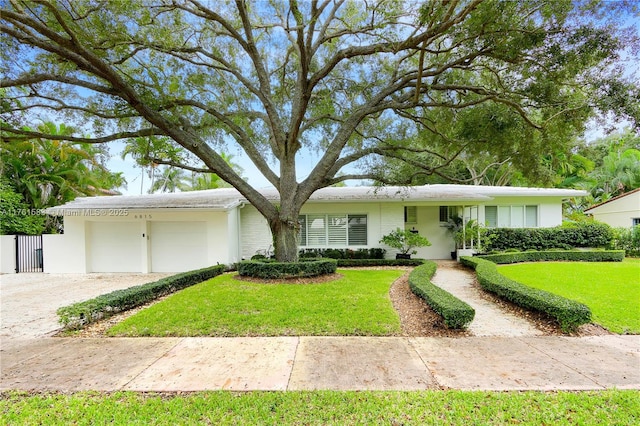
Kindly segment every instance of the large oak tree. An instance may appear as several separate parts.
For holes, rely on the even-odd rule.
[[[493,105],[523,125],[518,144],[527,148],[522,155],[540,154],[536,148],[559,143],[557,138],[544,139],[546,129],[578,129],[597,106],[628,114],[629,89],[614,66],[621,50],[632,38],[622,33],[622,27],[608,25],[610,18],[624,15],[606,9],[623,3],[524,0],[362,1],[335,0],[281,1],[132,0],[120,1],[78,0],[38,1],[4,0],[0,11],[5,99],[2,104],[6,114],[31,111],[76,115],[97,137],[90,139],[70,136],[67,140],[100,143],[136,137],[165,136],[202,160],[202,169],[167,158],[152,158],[155,163],[213,172],[240,191],[267,219],[273,234],[277,259],[284,261],[296,260],[299,210],[315,190],[349,179],[377,177],[374,169],[368,167],[376,158],[389,157],[436,174],[465,149],[473,151],[473,141],[459,141],[440,152],[447,122],[437,121],[481,105]],[[243,179],[220,155],[233,143],[240,147],[281,196],[276,205]],[[315,166],[303,180],[296,175],[296,163],[303,148],[318,153]],[[425,129],[439,136],[440,143],[405,143],[410,137]],[[484,141],[481,149],[511,153],[510,141]],[[3,131],[40,137],[12,127],[4,122]],[[414,161],[429,154],[434,161]],[[598,106],[593,100],[606,98]]]

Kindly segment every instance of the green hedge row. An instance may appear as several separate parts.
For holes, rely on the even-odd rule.
[[[107,293],[92,299],[67,306],[58,309],[59,322],[66,328],[78,328],[119,312],[137,307],[163,296],[207,280],[221,274],[226,270],[224,264],[187,272],[163,278],[157,281]]]
[[[355,267],[380,266],[419,266],[426,262],[422,259],[338,259],[337,262],[338,267]]]
[[[437,266],[435,262],[430,261],[426,261],[423,265],[415,268],[409,275],[409,285],[413,293],[424,299],[429,306],[443,318],[447,327],[454,329],[460,329],[465,328],[473,321],[475,314],[475,310],[467,304],[441,288],[433,284],[431,280],[436,270]]]
[[[508,278],[498,272],[496,264],[491,261],[477,257],[461,257],[461,263],[476,270],[478,280],[482,288],[525,308],[543,312],[556,319],[564,332],[574,331],[578,326],[591,322],[591,311],[587,306],[572,300],[541,290],[529,287]]]
[[[333,248],[323,249],[316,248],[314,249],[301,249],[299,252],[299,258],[316,258],[320,257],[324,258],[343,259],[384,259],[386,250],[382,248],[372,248],[366,249],[364,248],[355,250],[349,249],[331,249]]]
[[[278,262],[263,260],[244,261],[239,263],[237,269],[239,275],[265,279],[281,279],[301,277],[310,277],[327,274],[335,273],[337,266],[337,261],[334,259],[304,259],[299,262]]]
[[[548,251],[507,252],[505,253],[477,256],[497,264],[506,264],[524,262],[549,261],[574,261],[597,262],[607,262],[622,261],[625,256],[625,250],[603,250],[581,251],[553,250]]]
[[[512,249],[524,250],[567,249],[585,247],[608,247],[613,237],[613,229],[606,224],[594,222],[590,223],[571,224],[552,228],[503,228],[487,229],[486,234],[487,243],[484,249],[488,251]]]

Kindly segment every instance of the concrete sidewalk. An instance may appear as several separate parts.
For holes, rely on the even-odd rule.
[[[39,391],[122,390],[148,391],[251,390],[412,390],[445,388],[487,390],[563,390],[640,389],[640,336],[609,336],[584,337],[479,337],[457,338],[345,337],[175,338],[109,338],[87,339],[71,338],[3,339],[0,351],[0,390],[18,389]]]

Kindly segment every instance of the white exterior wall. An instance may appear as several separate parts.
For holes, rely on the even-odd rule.
[[[406,224],[406,229],[410,229],[414,228],[418,230],[420,235],[427,238],[431,244],[431,246],[417,248],[417,253],[414,257],[428,259],[450,259],[450,252],[454,250],[454,243],[452,234],[439,221],[439,206],[417,206],[417,222],[414,224],[410,223]]]
[[[240,230],[241,228],[240,248],[241,260],[249,260],[259,250],[273,250],[271,233],[269,227],[265,218],[260,214],[256,208],[250,205],[247,205],[240,210]]]
[[[206,243],[203,249],[207,252],[201,267],[230,263],[233,257],[228,249],[234,245],[229,240],[229,220],[227,211],[191,211],[169,210],[160,212],[156,210],[129,210],[127,214],[113,215],[64,216],[65,235],[44,236],[43,245],[45,272],[74,273],[85,273],[92,272],[91,234],[92,222],[119,224],[136,224],[139,226],[126,226],[131,229],[131,239],[138,238],[143,240],[137,250],[140,256],[129,259],[122,270],[147,273],[152,271],[153,254],[151,250],[152,222],[201,222],[205,224],[206,234]],[[97,241],[101,253],[107,253],[111,250],[119,251],[118,242],[105,239]],[[191,262],[190,254],[178,248],[172,253],[176,257],[175,263],[179,264],[182,256],[186,266]],[[182,272],[193,267],[186,267],[170,272]],[[108,272],[123,272],[118,270]]]
[[[301,209],[301,214],[367,214],[367,246],[325,247],[327,248],[349,248],[355,250],[362,248],[371,248],[382,247],[389,250],[378,242],[382,236],[397,228],[402,228],[404,224],[404,209],[401,203],[308,203]],[[264,250],[272,246],[272,240],[271,233],[266,220],[253,206],[248,205],[241,209],[241,254],[243,259],[250,259],[259,250]],[[396,253],[387,253],[387,257],[393,257]]]
[[[605,223],[613,227],[621,227],[628,228],[632,226],[634,218],[640,218],[640,190],[628,195],[611,201],[596,207],[589,211],[593,216],[595,220]]]
[[[84,217],[69,216],[64,218],[64,225],[65,233],[60,235],[43,235],[43,264],[45,273],[87,273],[86,255],[85,222]]]
[[[0,235],[0,273],[7,273],[7,274],[16,272],[16,244],[14,235]]]

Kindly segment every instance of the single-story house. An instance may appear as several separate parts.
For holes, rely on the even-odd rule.
[[[585,213],[592,215],[595,220],[605,223],[613,227],[621,227],[628,228],[633,226],[640,225],[640,188],[638,188],[615,197],[586,209]]]
[[[225,188],[201,191],[133,196],[111,196],[79,198],[64,205],[48,209],[48,214],[64,216],[64,234],[45,236],[43,243],[45,272],[85,273],[90,272],[179,272],[217,264],[231,264],[270,248],[272,240],[267,221],[236,189]],[[384,247],[379,241],[382,236],[399,227],[413,230],[428,238],[433,245],[418,249],[418,257],[433,259],[449,258],[455,245],[446,224],[453,215],[463,215],[466,221],[475,220],[490,227],[552,227],[562,223],[562,203],[564,199],[585,195],[584,191],[560,189],[450,185],[426,185],[411,187],[331,187],[316,191],[301,210],[300,248],[347,248],[352,249]],[[273,188],[260,191],[268,198],[278,202],[278,193]],[[396,253],[388,249],[387,255],[392,258]]]

